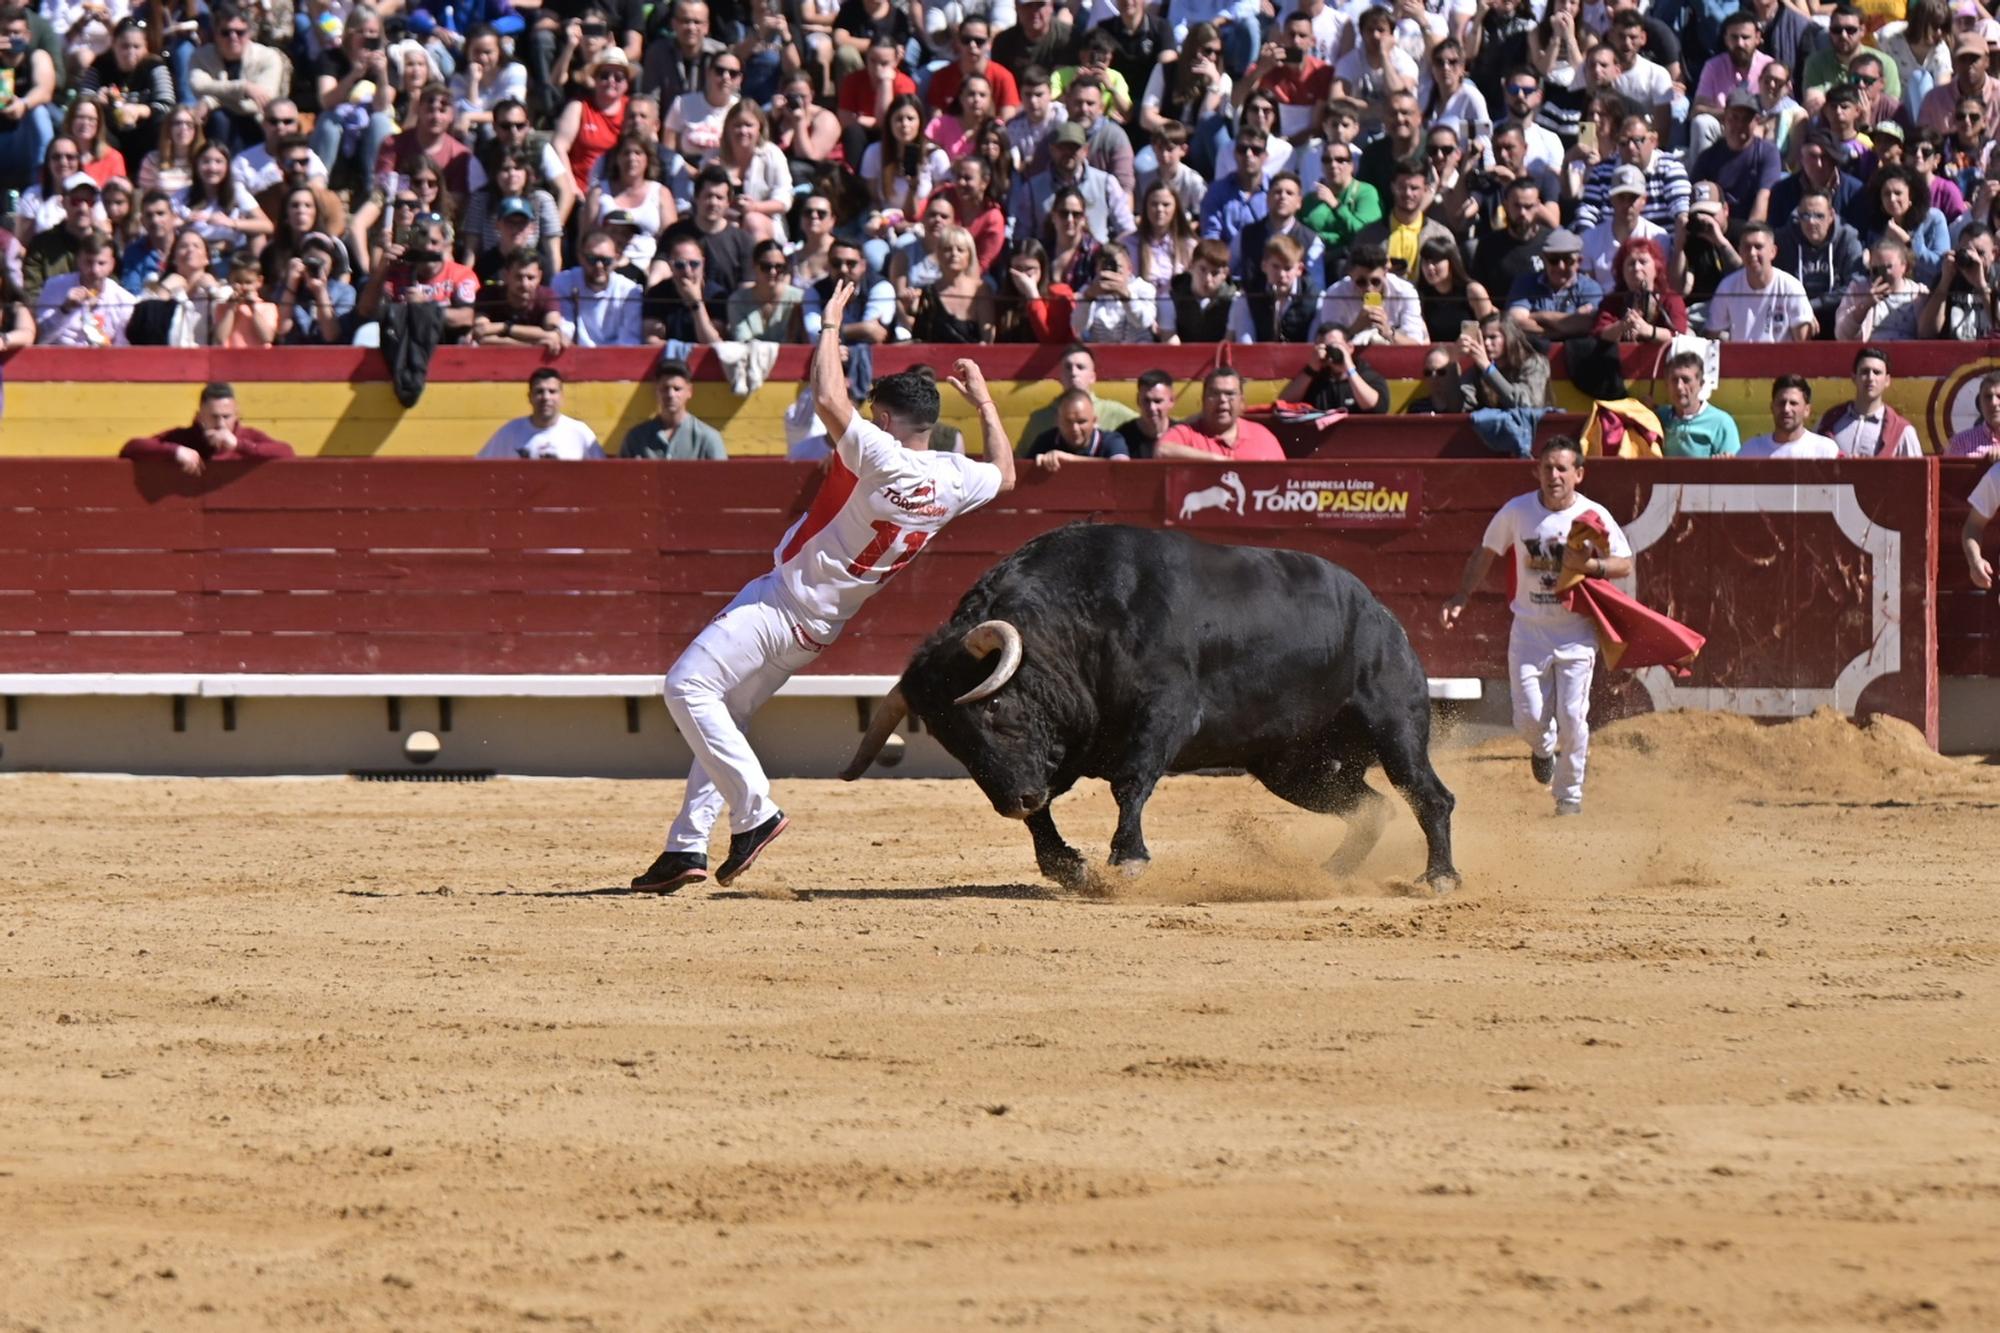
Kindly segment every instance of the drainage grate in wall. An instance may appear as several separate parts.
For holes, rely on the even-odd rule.
[[[404,770],[355,770],[350,772],[350,778],[357,781],[375,782],[474,783],[488,781],[496,775],[496,770],[484,769],[408,769]]]

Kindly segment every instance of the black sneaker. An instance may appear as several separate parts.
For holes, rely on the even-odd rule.
[[[732,836],[729,855],[716,874],[717,884],[728,886],[751,866],[765,848],[788,827],[788,818],[780,810],[753,830]]]
[[[703,881],[708,878],[707,856],[697,853],[666,851],[659,856],[649,869],[631,881],[631,887],[636,890],[671,893],[686,885]]]
[[[1554,756],[1535,755],[1531,753],[1530,759],[1532,775],[1538,785],[1546,786],[1550,784],[1553,778],[1555,766]]]

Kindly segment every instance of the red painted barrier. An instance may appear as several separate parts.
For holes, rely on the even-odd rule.
[[[202,480],[114,461],[0,460],[0,670],[15,672],[141,671],[623,673],[659,671],[741,584],[769,567],[771,548],[817,484],[812,467],[776,462],[561,465],[432,460],[315,462],[219,467]],[[1591,465],[1587,486],[1633,533],[1639,596],[1710,635],[1691,681],[1646,678],[1651,700],[1788,716],[1822,705],[1903,716],[1936,737],[1938,464],[1933,462],[1734,463],[1605,460]],[[1520,462],[1396,462],[1389,464],[1306,463],[1159,467],[1142,464],[1028,473],[1012,497],[957,522],[875,600],[815,669],[835,673],[894,673],[980,573],[1032,536],[1073,520],[1189,523],[1207,539],[1300,547],[1350,565],[1402,617],[1433,676],[1496,676],[1502,671],[1508,614],[1498,585],[1476,600],[1457,633],[1439,631],[1434,615],[1496,507],[1531,484]],[[1950,660],[1968,668],[1992,663],[1993,645],[1968,598]],[[1353,498],[1370,487],[1407,493],[1408,513]],[[1202,511],[1184,514],[1192,492],[1214,487]]]

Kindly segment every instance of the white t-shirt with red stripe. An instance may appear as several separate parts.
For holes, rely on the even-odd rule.
[[[779,588],[796,613],[829,639],[887,580],[914,559],[929,539],[955,518],[997,497],[1003,480],[997,466],[958,455],[905,448],[889,434],[856,414],[834,449],[829,472],[806,513],[786,533],[774,553]]]

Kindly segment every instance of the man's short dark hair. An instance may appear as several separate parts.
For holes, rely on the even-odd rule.
[[[1800,391],[1805,401],[1810,404],[1813,396],[1810,382],[1802,375],[1795,373],[1786,373],[1778,376],[1772,381],[1771,396],[1774,400],[1779,394],[1788,389],[1795,389]]]
[[[519,269],[529,264],[540,266],[543,258],[535,247],[521,246],[513,249],[506,254],[503,267],[509,270]]]
[[[1159,387],[1174,388],[1174,381],[1171,375],[1163,370],[1155,369],[1144,372],[1136,381],[1136,388],[1141,394],[1153,388]]]
[[[234,399],[236,395],[232,384],[224,381],[213,381],[204,385],[200,393],[199,402],[203,404],[224,399]]]
[[[1622,11],[1612,17],[1610,27],[1614,29],[1631,27],[1635,26],[1644,28],[1645,17],[1637,9]]]
[[[1358,244],[1349,250],[1347,263],[1350,271],[1357,269],[1367,270],[1385,269],[1389,263],[1386,248],[1379,244]]]
[[[1082,343],[1072,343],[1064,349],[1061,359],[1066,360],[1071,356],[1079,354],[1085,356],[1095,367],[1095,354],[1090,347]]]
[[[1866,345],[1858,350],[1851,365],[1851,371],[1858,370],[1863,361],[1872,359],[1881,361],[1886,372],[1890,369],[1888,352],[1881,347],[1873,345]]]
[[[296,133],[288,133],[280,138],[278,142],[278,152],[282,154],[304,149],[310,150],[311,142],[308,136]]]
[[[1746,24],[1761,31],[1761,23],[1754,13],[1744,10],[1738,10],[1725,19],[1721,27],[1721,31],[1726,34],[1729,30]]]
[[[1664,372],[1669,374],[1682,368],[1693,368],[1706,379],[1706,362],[1700,353],[1691,350],[1674,354],[1667,359],[1662,368]]]
[[[1240,385],[1242,378],[1241,372],[1230,366],[1219,366],[1212,369],[1204,375],[1202,382],[1204,394],[1208,393],[1219,380],[1228,379],[1237,381]]]
[[[700,170],[695,181],[695,191],[698,195],[702,190],[717,185],[721,185],[730,189],[733,196],[735,185],[727,169],[718,163],[712,163]]]
[[[666,359],[659,363],[656,380],[662,381],[672,378],[678,378],[691,383],[692,377],[688,366],[684,361],[676,359]]]
[[[139,202],[139,208],[142,213],[145,208],[157,202],[172,205],[174,201],[171,194],[158,188],[153,188],[145,191],[141,196]]]
[[[551,378],[559,383],[563,382],[563,377],[560,371],[550,366],[544,366],[533,371],[528,378],[529,389]]]
[[[1580,464],[1584,457],[1584,449],[1575,437],[1567,434],[1554,434],[1537,443],[1533,450],[1533,456],[1538,461],[1549,454],[1560,451],[1570,452]]]
[[[941,401],[933,375],[921,373],[920,368],[876,378],[870,397],[876,407],[915,427],[926,429],[936,424],[940,413]]]

